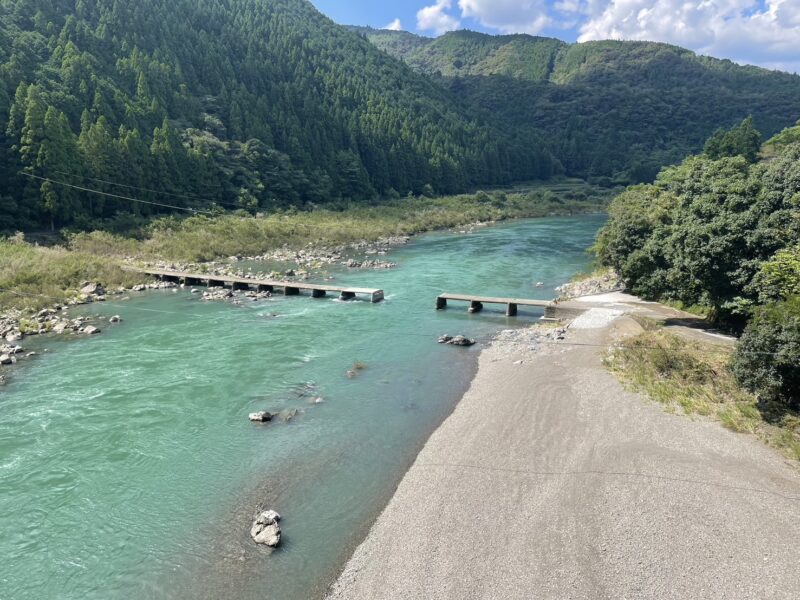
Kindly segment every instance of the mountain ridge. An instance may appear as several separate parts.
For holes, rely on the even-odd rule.
[[[384,30],[354,28],[377,47],[400,58],[416,70],[431,77],[474,108],[507,125],[512,123],[520,131],[538,132],[570,176],[612,178],[621,183],[651,181],[660,168],[702,149],[703,142],[719,127],[727,128],[752,114],[760,130],[768,137],[800,119],[800,76],[751,66],[740,66],[728,60],[702,56],[683,48],[665,43],[612,40],[569,44],[556,39],[525,35],[498,36],[459,30],[432,39]]]

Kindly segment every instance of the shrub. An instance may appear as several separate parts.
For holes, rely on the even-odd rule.
[[[738,382],[744,387],[756,393],[763,403],[779,403],[796,409],[800,404],[800,296],[794,296],[788,300],[759,308],[743,333],[731,364],[731,369]]]

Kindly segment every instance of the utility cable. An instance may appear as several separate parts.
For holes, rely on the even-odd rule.
[[[74,178],[83,179],[99,183],[141,191],[178,198],[194,200],[225,205],[225,203],[197,196],[172,193],[164,191],[160,191],[147,188],[129,185],[92,177],[79,175],[63,171],[56,170],[52,172]],[[233,204],[228,203],[229,206],[233,206]]]
[[[82,191],[107,197],[156,206],[189,212],[196,214],[203,214],[213,216],[211,212],[192,208],[175,206],[156,202],[143,200],[100,191],[87,188],[48,178],[42,177],[28,173],[21,172],[22,175],[30,178],[63,186]]]

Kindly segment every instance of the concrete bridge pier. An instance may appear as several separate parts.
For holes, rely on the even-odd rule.
[[[469,309],[468,309],[470,313],[477,313],[483,310],[483,303],[478,301],[471,301]]]
[[[437,297],[436,302],[436,310],[443,310],[447,308],[447,299],[442,297]]]
[[[299,295],[300,293],[300,289],[296,287],[285,286],[284,291],[284,295],[286,296],[290,296]]]
[[[260,292],[267,292],[272,293],[273,291],[273,286],[269,285],[259,284],[257,286],[257,291]]]
[[[323,298],[327,295],[325,290],[317,289],[313,289],[312,292],[312,298]]]
[[[517,316],[518,310],[518,305],[515,303],[510,303],[507,305],[506,316],[511,317]]]
[[[356,297],[356,293],[346,291],[342,291],[340,297],[341,300],[351,300],[355,298]]]

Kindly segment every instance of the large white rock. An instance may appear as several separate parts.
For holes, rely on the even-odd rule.
[[[252,539],[258,544],[263,544],[272,547],[278,547],[281,537],[281,529],[279,523],[281,517],[275,510],[266,510],[257,515],[250,532]]]

